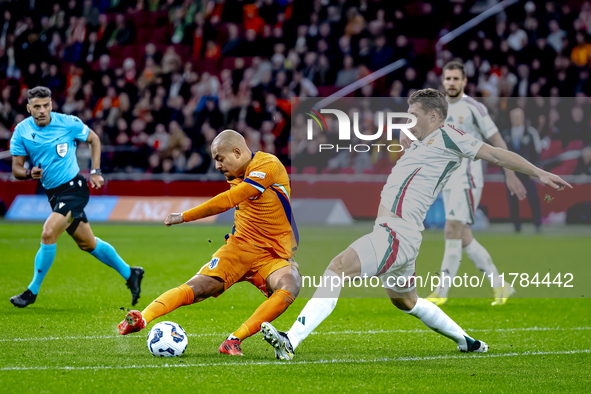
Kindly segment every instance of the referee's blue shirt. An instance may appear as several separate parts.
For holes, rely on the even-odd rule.
[[[41,181],[44,189],[52,189],[73,179],[80,172],[76,157],[76,147],[77,141],[87,141],[89,133],[89,128],[78,117],[59,113],[51,112],[51,121],[46,127],[38,127],[31,116],[20,122],[16,127],[10,142],[10,151],[12,156],[29,156],[33,166],[40,166],[43,170]]]

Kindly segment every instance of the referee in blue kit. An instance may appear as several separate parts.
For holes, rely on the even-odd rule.
[[[76,157],[76,146],[78,141],[89,142],[91,149],[92,168],[90,178],[90,186],[98,190],[104,183],[100,168],[101,147],[99,137],[77,117],[58,113],[52,112],[51,91],[45,87],[36,87],[28,91],[27,111],[32,115],[17,125],[10,142],[10,150],[12,157],[12,173],[19,180],[33,179],[40,180],[45,189],[53,211],[44,224],[41,236],[41,244],[35,258],[35,269],[32,281],[24,292],[9,299],[17,307],[24,307],[35,302],[41,285],[55,258],[57,240],[65,229],[82,251],[88,252],[100,261],[116,270],[126,281],[132,295],[132,305],[136,304],[139,298],[144,271],[141,267],[131,267],[121,258],[110,244],[94,236],[84,210],[89,200],[89,189],[86,179],[80,175]],[[24,167],[27,155],[31,162],[31,170]]]

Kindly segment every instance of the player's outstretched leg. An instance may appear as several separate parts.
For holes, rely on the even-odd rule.
[[[192,304],[206,299],[213,295],[223,292],[224,288],[224,283],[215,278],[197,274],[186,283],[178,287],[165,292],[145,308],[141,313],[138,311],[130,311],[122,322],[118,325],[119,333],[125,335],[142,330],[148,324],[155,319],[171,312],[179,307]]]
[[[103,263],[117,271],[126,281],[127,286],[130,290],[132,294],[132,305],[136,305],[140,296],[141,290],[141,282],[143,278],[144,272],[143,268],[139,267],[130,267],[117,253],[113,246],[99,238],[95,237],[88,222],[80,222],[71,235],[81,250],[86,251]]]
[[[291,305],[299,293],[301,286],[301,276],[296,266],[287,266],[279,269],[270,274],[266,280],[267,288],[272,291],[272,295],[258,307],[250,318],[236,331],[227,338],[218,349],[221,354],[242,355],[240,345],[243,340],[253,335],[261,330],[263,322],[275,320],[278,317]]]
[[[459,351],[466,352],[488,352],[488,345],[482,341],[476,340],[471,337],[456,323],[437,306],[427,300],[417,297],[416,292],[416,287],[411,290],[404,293],[400,293],[390,289],[386,289],[391,301],[396,307],[404,312],[421,320],[421,322],[434,331],[453,340],[457,345]]]
[[[291,347],[291,357],[287,360],[293,358],[294,352],[299,345],[318,325],[330,315],[336,306],[342,287],[344,284],[342,278],[349,280],[354,277],[360,276],[361,272],[361,265],[356,251],[350,247],[333,259],[325,271],[321,280],[321,284],[314,293],[313,297],[309,300],[292,326],[286,334],[288,341],[285,345]],[[277,358],[285,359],[287,358],[281,356],[286,352],[283,348],[283,341],[275,341],[273,337],[264,333],[264,339],[274,347]]]
[[[70,213],[66,216],[53,212],[46,221],[43,227],[41,238],[41,244],[35,258],[35,269],[33,279],[26,290],[22,293],[10,298],[10,302],[16,306],[22,308],[35,302],[40,289],[40,287],[56,256],[57,240],[61,234],[69,225]]]

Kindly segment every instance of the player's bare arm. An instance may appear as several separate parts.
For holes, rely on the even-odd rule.
[[[43,169],[35,166],[30,170],[24,167],[26,156],[12,156],[12,172],[15,178],[20,180],[24,180],[31,179],[40,180],[43,173]]]
[[[219,194],[206,202],[196,207],[182,213],[173,213],[168,215],[164,222],[169,227],[172,225],[196,220],[215,215],[226,211],[236,206],[243,201],[255,196],[260,193],[259,191],[247,183],[242,182],[229,190]]]
[[[539,178],[541,182],[552,187],[553,188],[558,191],[562,191],[567,187],[572,188],[571,185],[558,176],[540,169],[529,162],[522,157],[512,152],[499,148],[493,147],[487,144],[483,144],[476,156],[476,159],[481,159],[500,166],[532,176]]]
[[[522,183],[517,177],[514,171],[507,168],[503,168],[505,172],[506,180],[507,187],[512,195],[516,195],[520,201],[521,200],[525,199],[527,195],[526,189]],[[508,150],[507,145],[501,136],[498,132],[489,138],[489,140],[492,146],[506,150]]]
[[[100,140],[98,136],[93,130],[89,130],[89,134],[87,140],[90,145],[92,166],[91,167],[90,184],[92,188],[98,189],[104,185],[104,179],[100,171],[101,147]]]

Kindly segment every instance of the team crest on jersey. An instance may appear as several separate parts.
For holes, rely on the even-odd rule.
[[[62,143],[64,144],[58,144],[56,147],[57,153],[60,157],[64,158],[67,153],[68,149],[68,144],[66,143]]]
[[[429,140],[426,145],[428,146],[432,144],[434,142],[434,138],[433,138]]]
[[[459,116],[459,123],[462,124],[463,124],[464,117],[463,116]]]
[[[219,260],[220,259],[216,257],[212,259],[209,264],[209,269],[212,270],[216,268],[218,264]]]

